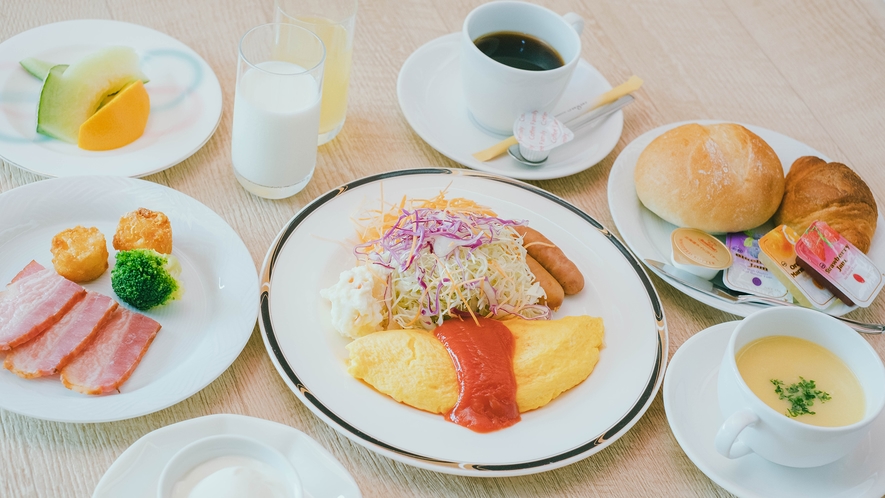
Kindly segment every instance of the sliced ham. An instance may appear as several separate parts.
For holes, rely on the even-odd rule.
[[[25,378],[33,378],[57,373],[86,347],[105,323],[109,320],[118,305],[113,299],[95,292],[87,292],[86,297],[79,301],[57,322],[36,338],[13,349],[6,357],[4,367]]]
[[[81,354],[62,369],[61,380],[66,387],[75,391],[87,394],[102,394],[117,390],[129,377],[137,366],[161,327],[159,323],[143,315],[118,307],[104,326],[99,330],[94,339]]]
[[[9,350],[34,338],[54,324],[86,294],[85,288],[58,275],[52,270],[46,269],[35,262],[30,262],[0,294],[0,351]]]

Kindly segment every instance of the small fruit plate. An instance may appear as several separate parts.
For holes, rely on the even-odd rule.
[[[209,65],[194,51],[176,39],[146,27],[123,22],[104,20],[76,20],[44,25],[19,34],[0,43],[0,158],[16,166],[40,175],[54,177],[93,175],[140,177],[166,169],[188,158],[204,145],[214,133],[222,114],[222,95],[218,80]],[[43,83],[20,66],[19,61],[26,58],[35,58],[58,64],[68,64],[89,53],[110,46],[131,46],[141,58],[141,71],[151,80],[144,86],[150,98],[150,113],[144,135],[128,145],[108,151],[87,151],[69,143],[36,133],[37,108]]]

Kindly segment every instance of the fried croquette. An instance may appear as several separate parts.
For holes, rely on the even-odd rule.
[[[64,230],[53,237],[51,244],[52,262],[57,273],[62,276],[74,282],[85,282],[94,280],[103,274],[108,267],[108,252],[106,240],[103,234],[95,227],[86,228],[81,225],[76,227]]]
[[[170,221],[164,213],[143,208],[139,208],[135,211],[128,213],[121,218],[116,232],[113,239],[113,246],[116,250],[121,251],[136,249],[151,249],[163,254],[172,254],[172,231]]]

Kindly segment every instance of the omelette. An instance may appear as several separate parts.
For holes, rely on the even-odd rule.
[[[453,408],[458,400],[459,386],[454,365],[448,351],[431,331],[407,329],[375,332],[359,338],[346,345],[349,352],[348,373],[398,401],[429,412],[445,414]],[[603,343],[604,329],[602,318],[586,316],[571,316],[549,321],[516,319],[503,321],[514,336],[513,366],[516,382],[516,402],[521,413],[542,407],[561,394],[585,380],[596,366]]]

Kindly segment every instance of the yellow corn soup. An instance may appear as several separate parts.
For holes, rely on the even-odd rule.
[[[815,382],[815,389],[827,393],[831,399],[822,403],[817,397],[807,409],[815,414],[802,414],[791,418],[800,422],[818,426],[844,426],[860,421],[865,415],[865,398],[862,387],[854,374],[842,360],[829,350],[811,341],[789,336],[768,336],[749,343],[736,354],[736,363],[741,376],[753,393],[769,406],[786,416],[793,405],[788,399],[780,399],[772,380],[782,381],[784,392],[790,385],[800,382],[800,377]]]

